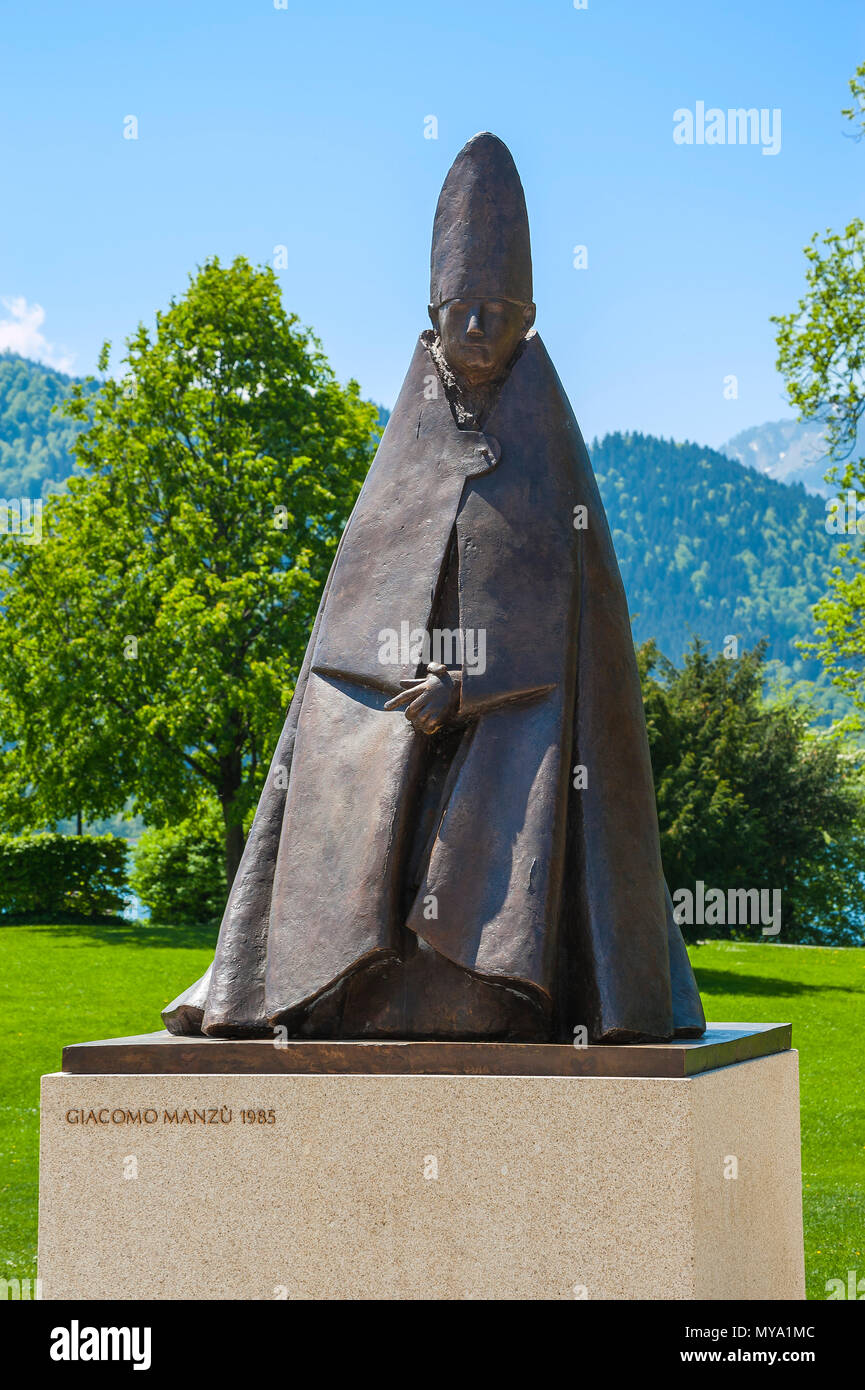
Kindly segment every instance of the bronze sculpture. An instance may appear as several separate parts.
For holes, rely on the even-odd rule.
[[[290,1037],[567,1041],[582,1027],[594,1043],[700,1037],[706,1020],[664,881],[645,724],[625,596],[597,487],[576,420],[534,325],[529,229],[523,190],[511,156],[500,139],[483,132],[463,147],[446,178],[436,210],[431,256],[431,329],[421,335],[393,413],[334,560],[285,725],[225,912],[212,967],[163,1012],[168,1031],[223,1037],[268,1036],[281,1024]]]

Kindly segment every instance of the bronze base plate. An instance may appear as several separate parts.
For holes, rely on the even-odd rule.
[[[701,1039],[656,1043],[575,1047],[565,1044],[411,1041],[276,1041],[257,1039],[221,1039],[170,1035],[167,1031],[68,1045],[63,1050],[62,1072],[72,1074],[397,1074],[651,1077],[685,1077],[790,1049],[792,1024],[713,1023]]]

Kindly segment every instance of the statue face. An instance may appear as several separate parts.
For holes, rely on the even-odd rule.
[[[431,318],[438,331],[445,357],[452,370],[473,385],[496,379],[501,375],[521,340],[534,322],[535,306],[518,304],[507,300],[486,300],[453,299],[431,309]]]

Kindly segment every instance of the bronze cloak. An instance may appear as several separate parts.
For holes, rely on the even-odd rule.
[[[566,1041],[584,1024],[593,1043],[701,1035],[705,1025],[700,999],[664,882],[646,729],[626,601],[605,515],[582,437],[560,381],[537,333],[529,334],[481,431],[458,429],[424,334],[334,560],[287,718],[227,905],[211,970],[163,1012],[169,1030],[235,1036],[269,1033],[277,1021],[289,1024],[354,971],[395,958],[405,926],[464,972],[524,995],[547,1018],[549,1040]],[[458,552],[460,629],[486,635],[486,667],[463,676],[461,709],[467,726],[449,774],[424,877],[407,917],[402,895],[411,802],[417,794],[422,734],[383,704],[418,667],[417,661],[382,660],[382,633],[428,627],[453,531]]]

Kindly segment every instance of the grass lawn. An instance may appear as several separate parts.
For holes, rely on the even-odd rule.
[[[62,1046],[70,1042],[154,1031],[161,1026],[160,1009],[208,967],[216,932],[183,928],[94,924],[90,925],[0,926],[0,1009],[4,1030],[0,1078],[0,1277],[35,1278],[36,1269],[39,1079],[43,1073],[60,1070]]]
[[[0,1070],[0,1276],[26,1278],[35,1275],[39,1076],[59,1068],[64,1043],[156,1030],[161,1007],[205,969],[212,955],[213,932],[184,929],[93,924],[89,926],[5,926],[0,929],[0,994],[5,1033]],[[806,1263],[809,1298],[824,1298],[827,1279],[846,1278],[849,1268],[865,1276],[865,1092],[862,1082],[862,1038],[865,1033],[865,950],[712,943],[691,949],[709,1020],[766,1022],[793,1020],[793,1043],[800,1051]]]
[[[825,1299],[827,1279],[846,1279],[850,1268],[865,1278],[865,1088],[862,1077],[865,1028],[865,949],[796,947],[771,944],[732,944],[716,942],[690,949],[709,1021],[793,1022],[793,1046],[799,1050],[806,1280],[808,1298]]]

